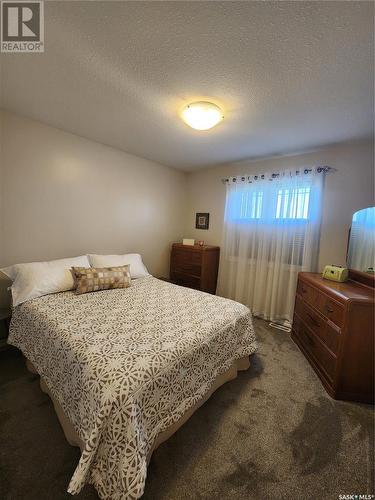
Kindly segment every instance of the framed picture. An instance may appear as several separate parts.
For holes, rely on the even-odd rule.
[[[209,228],[209,213],[196,213],[196,229],[203,229],[208,230]]]

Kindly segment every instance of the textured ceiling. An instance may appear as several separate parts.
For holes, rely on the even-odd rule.
[[[3,107],[62,129],[183,170],[189,170],[224,162],[304,150],[340,141],[372,135],[373,98],[373,2],[210,2],[104,2],[45,2],[45,54],[1,54],[1,101]],[[224,108],[225,120],[211,131],[193,131],[178,118],[179,109],[189,101],[209,97]]]

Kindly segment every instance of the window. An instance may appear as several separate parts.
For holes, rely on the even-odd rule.
[[[270,190],[255,189],[235,191],[230,196],[228,207],[228,219],[243,222],[254,220],[291,220],[309,220],[310,196],[310,186],[305,187],[276,189]]]
[[[310,195],[310,187],[305,187],[301,188],[278,190],[277,196],[276,219],[308,219],[308,215]]]
[[[315,271],[317,267],[324,177],[322,169],[306,169],[302,171],[285,171],[275,175],[265,175],[234,177],[226,181],[226,200],[220,269],[219,294],[241,302],[251,308],[255,315],[274,320],[292,321],[296,283],[299,271]]]
[[[262,214],[263,202],[263,194],[262,190],[257,192],[250,193],[250,197],[247,193],[242,193],[241,201],[240,214],[240,219],[260,219]]]

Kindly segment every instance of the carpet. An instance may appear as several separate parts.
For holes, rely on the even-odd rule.
[[[339,499],[339,495],[374,494],[374,415],[372,406],[332,400],[326,393],[307,361],[286,333],[269,328],[266,322],[255,319],[254,324],[259,342],[259,350],[253,359],[251,368],[220,388],[172,438],[159,447],[153,455],[149,468],[144,500],[289,499]],[[79,459],[79,450],[70,446],[66,441],[49,398],[40,390],[38,378],[27,371],[20,353],[13,348],[0,353],[0,498],[4,500],[56,500],[73,498],[65,491]],[[98,499],[97,494],[90,485],[75,497],[79,500]]]

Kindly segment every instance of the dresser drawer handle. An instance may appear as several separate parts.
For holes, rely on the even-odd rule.
[[[307,313],[307,315],[313,325],[319,328],[320,328],[321,325],[320,324],[311,314]]]
[[[303,294],[307,293],[307,289],[303,287],[301,287],[301,290]]]
[[[333,313],[334,311],[334,309],[333,309],[327,304],[326,303],[325,310],[329,313]]]

